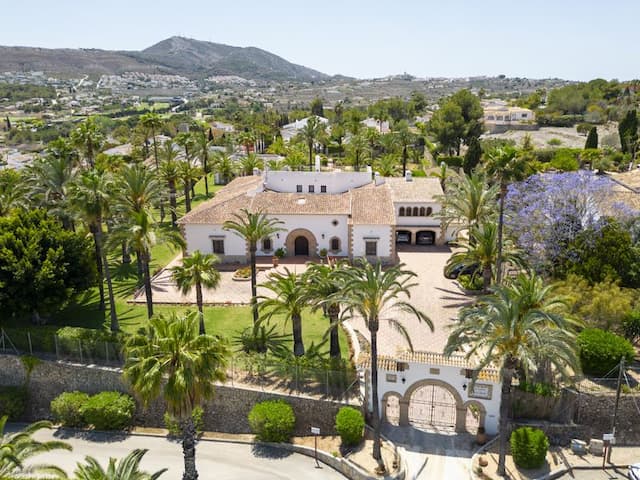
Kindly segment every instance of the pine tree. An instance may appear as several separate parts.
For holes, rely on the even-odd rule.
[[[598,147],[598,138],[597,127],[594,126],[589,130],[588,135],[585,144],[585,149],[597,149]]]

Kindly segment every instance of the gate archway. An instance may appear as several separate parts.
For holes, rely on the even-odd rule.
[[[448,430],[456,430],[457,403],[453,395],[446,389],[440,386],[434,385],[425,385],[415,390],[409,399],[409,423],[416,428],[432,428]]]
[[[317,241],[313,233],[306,229],[300,228],[292,231],[288,234],[285,243],[286,249],[289,255],[314,256],[317,254]]]

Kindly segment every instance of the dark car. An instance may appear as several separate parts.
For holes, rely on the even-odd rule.
[[[480,264],[472,264],[470,265],[461,265],[451,266],[447,265],[444,270],[444,274],[445,278],[450,279],[457,279],[461,275],[471,275],[475,274],[480,273]]]
[[[427,231],[425,232],[418,232],[417,236],[416,237],[416,243],[420,245],[433,245],[435,242],[435,235],[433,232]]]

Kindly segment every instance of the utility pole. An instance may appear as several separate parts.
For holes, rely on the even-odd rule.
[[[614,410],[614,415],[613,415],[611,431],[613,437],[615,440],[617,418],[619,406],[619,402],[621,393],[622,379],[624,373],[625,365],[625,359],[623,356],[620,361],[619,368],[619,372],[617,384],[615,405]],[[615,441],[614,439],[607,450],[607,462],[611,464],[611,456],[613,444]]]

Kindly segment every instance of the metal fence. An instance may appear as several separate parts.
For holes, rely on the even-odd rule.
[[[337,367],[329,362],[317,362],[311,365],[278,359],[269,355],[236,353],[230,358],[227,368],[227,383],[233,385],[242,385],[267,391],[276,391],[282,393],[316,396],[344,401],[351,401],[361,397],[357,372],[348,362]],[[121,344],[97,339],[69,338],[58,335],[52,332],[37,332],[0,329],[0,352],[7,354],[24,355],[32,355],[47,359],[115,367],[122,367],[124,362]]]

